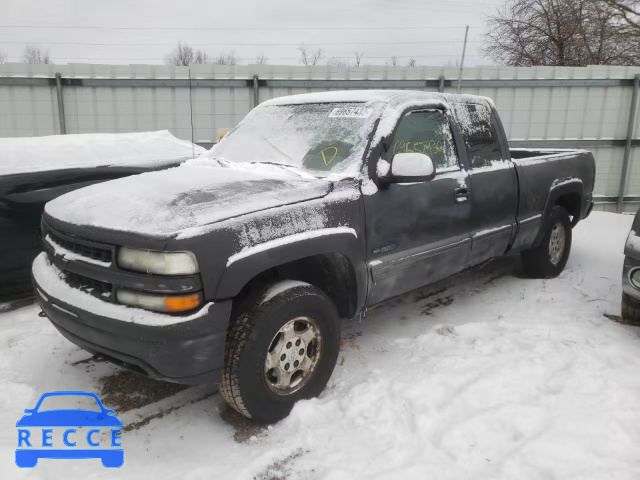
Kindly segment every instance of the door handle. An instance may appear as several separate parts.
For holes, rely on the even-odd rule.
[[[454,202],[457,203],[463,203],[467,201],[468,199],[469,191],[467,187],[459,187],[461,188],[456,188],[454,191]]]

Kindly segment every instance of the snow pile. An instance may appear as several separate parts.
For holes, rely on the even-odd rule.
[[[131,167],[152,168],[175,164],[203,153],[205,149],[190,142],[176,138],[167,130],[161,131],[132,133],[80,134],[61,135],[37,137],[0,138],[0,175],[27,173],[77,168],[108,167]]]

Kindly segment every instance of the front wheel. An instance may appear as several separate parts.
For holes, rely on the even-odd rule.
[[[570,253],[572,237],[572,227],[570,217],[566,209],[560,206],[555,206],[550,211],[544,221],[542,238],[538,246],[521,253],[522,262],[525,272],[530,278],[553,278],[558,276],[563,270],[566,265]]]
[[[241,414],[262,423],[273,423],[287,416],[297,400],[318,396],[326,385],[335,367],[340,345],[340,323],[335,305],[325,293],[314,286],[302,282],[282,281],[249,295],[239,306],[230,325],[225,350],[225,364],[220,392],[227,403]]]

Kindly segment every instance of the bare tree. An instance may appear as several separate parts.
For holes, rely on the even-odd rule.
[[[347,68],[352,66],[350,62],[347,60],[343,58],[337,57],[333,57],[327,61],[327,65],[331,66]]]
[[[417,64],[416,59],[412,57],[408,62],[407,65],[409,67],[415,67]]]
[[[7,55],[2,51],[0,51],[0,64],[6,63],[7,59]]]
[[[632,28],[640,30],[640,0],[606,0],[606,3],[615,10],[617,16]]]
[[[167,65],[184,66],[188,66],[194,63],[194,51],[192,47],[186,43],[179,42],[175,49],[165,56],[165,62]]]
[[[347,59],[343,57],[333,57],[327,61],[327,65],[332,66],[348,68],[349,67],[361,67],[364,56],[364,52],[354,52],[354,58],[353,63]]]
[[[175,49],[165,56],[165,64],[179,66],[188,66],[194,64],[211,64],[216,62],[208,53],[200,49],[194,50],[188,43],[179,42]]]
[[[298,48],[300,55],[300,62],[304,65],[317,65],[323,56],[323,51],[319,48],[314,51],[310,51],[307,46],[303,42]]]
[[[397,66],[398,62],[398,58],[396,56],[392,56],[387,63],[387,65],[396,66]]]
[[[193,63],[196,64],[206,64],[215,63],[212,59],[209,55],[209,54],[202,50],[197,50],[195,51],[193,59]]]
[[[256,57],[255,61],[257,65],[258,64],[266,64],[268,59],[267,59],[266,55],[262,52],[260,52]]]
[[[48,52],[35,45],[26,45],[23,51],[23,63],[32,64],[47,64],[52,63]]]
[[[211,62],[219,65],[236,65],[239,59],[235,56],[234,52],[226,53],[223,51],[218,54],[218,56]]]
[[[619,13],[605,0],[511,0],[488,20],[484,49],[486,54],[499,63],[514,66],[552,65],[567,66],[602,65],[633,65],[640,64],[640,35],[630,31],[629,27],[619,22]]]

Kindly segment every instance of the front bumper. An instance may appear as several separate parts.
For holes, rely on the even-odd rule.
[[[38,301],[43,311],[56,328],[71,342],[92,353],[104,356],[116,363],[132,368],[153,378],[184,384],[199,384],[219,381],[224,362],[224,348],[232,301],[209,303],[193,315],[185,316],[173,316],[109,303],[73,288],[66,283],[61,273],[48,259],[43,252],[34,262],[32,270],[32,279]]]

